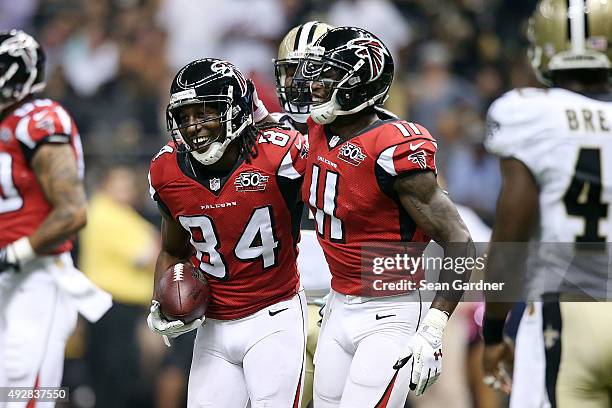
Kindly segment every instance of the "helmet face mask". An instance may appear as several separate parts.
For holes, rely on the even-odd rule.
[[[306,115],[309,113],[308,106],[300,102],[309,102],[309,96],[303,101],[298,100],[300,97],[304,99],[303,93],[300,93],[295,87],[293,83],[293,78],[298,65],[298,62],[294,60],[275,60],[275,71],[277,95],[284,111],[291,114]]]
[[[34,38],[22,31],[16,30],[5,32],[0,32],[0,111],[20,101],[29,95],[43,90],[45,86],[44,77],[44,70],[45,56],[43,50]]]
[[[242,134],[247,127],[253,123],[252,112],[252,101],[253,87],[233,64],[226,61],[215,59],[201,59],[189,63],[178,72],[172,83],[170,101],[166,110],[167,129],[181,150],[189,153],[197,160],[206,165],[213,164],[222,157],[228,145]]]
[[[372,34],[365,30],[353,27],[339,27],[324,34],[314,46],[310,47],[307,56],[302,59],[294,77],[294,87],[305,94],[310,92],[311,116],[315,122],[323,124],[330,123],[339,115],[348,115],[355,114],[370,106],[381,106],[386,99],[393,79],[393,61],[390,53],[384,44]],[[307,99],[304,95],[299,100]]]
[[[214,142],[223,142],[225,135],[224,129],[227,123],[227,113],[231,108],[229,101],[203,101],[201,102],[188,104],[177,107],[172,110],[171,114],[174,120],[173,122],[176,126],[170,130],[175,136],[178,133],[187,150],[201,153],[205,153],[206,149]]]
[[[349,85],[351,76],[353,72],[350,66],[339,61],[330,59],[323,56],[317,55],[313,52],[312,54],[302,60],[294,77],[294,87],[299,93],[292,102],[298,104],[317,106],[331,101],[333,95],[337,95],[338,91],[351,92],[354,86]]]
[[[293,78],[300,60],[306,56],[308,47],[318,40],[323,34],[333,27],[326,24],[315,21],[310,21],[294,28],[288,32],[281,42],[277,58],[274,62],[276,89],[278,98],[282,108],[295,121],[301,123],[305,123],[308,117],[310,110],[310,97],[308,89],[297,89]]]

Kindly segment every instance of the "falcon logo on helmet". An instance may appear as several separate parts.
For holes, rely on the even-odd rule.
[[[354,48],[356,55],[364,60],[368,61],[371,75],[368,81],[371,81],[379,78],[383,71],[385,56],[385,48],[378,39],[357,38],[352,40],[347,44],[349,48]]]
[[[241,95],[244,96],[247,91],[247,82],[245,78],[241,72],[237,70],[235,66],[227,61],[220,60],[215,62],[211,65],[211,70],[224,76],[231,77],[233,76],[237,81],[239,85],[241,91]]]

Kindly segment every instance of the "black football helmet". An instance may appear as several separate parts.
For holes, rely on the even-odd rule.
[[[194,61],[181,68],[173,80],[170,91],[170,101],[166,110],[167,129],[180,147],[191,154],[195,159],[206,165],[212,164],[220,159],[230,142],[240,136],[247,127],[253,123],[252,111],[252,98],[254,87],[232,63],[219,59],[207,58]],[[220,113],[215,117],[206,117],[201,122],[185,124],[181,123],[178,113],[181,107],[195,104],[211,105]],[[200,141],[183,137],[182,130],[193,125],[197,126],[213,120],[221,122],[221,130],[218,136]],[[197,151],[208,148],[204,153]]]
[[[20,30],[0,31],[0,111],[20,101],[29,95],[43,90],[45,86],[44,77],[44,70],[45,56],[41,47],[33,37]]]
[[[294,85],[298,92],[295,103],[300,103],[304,98],[298,94],[311,93],[312,82],[319,82],[329,89],[329,99],[324,101],[309,101],[312,106],[310,115],[315,122],[322,124],[330,123],[339,115],[348,115],[356,113],[370,106],[381,106],[386,99],[393,79],[394,67],[392,56],[386,46],[373,34],[363,29],[354,27],[339,27],[326,32],[309,50],[305,58],[301,60],[294,77]]]

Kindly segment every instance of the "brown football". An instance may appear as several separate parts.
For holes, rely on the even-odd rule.
[[[160,304],[161,313],[169,320],[180,320],[185,323],[189,323],[205,315],[210,299],[210,288],[207,281],[202,272],[198,270],[189,262],[175,264],[166,270],[158,283],[158,288],[157,292]]]

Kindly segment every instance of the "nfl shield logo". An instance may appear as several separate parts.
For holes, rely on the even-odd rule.
[[[211,190],[216,191],[220,188],[220,179],[218,178],[213,178],[209,180],[210,186],[210,188]]]
[[[335,147],[340,140],[340,137],[336,135],[335,135],[330,139],[329,143],[330,147]]]

